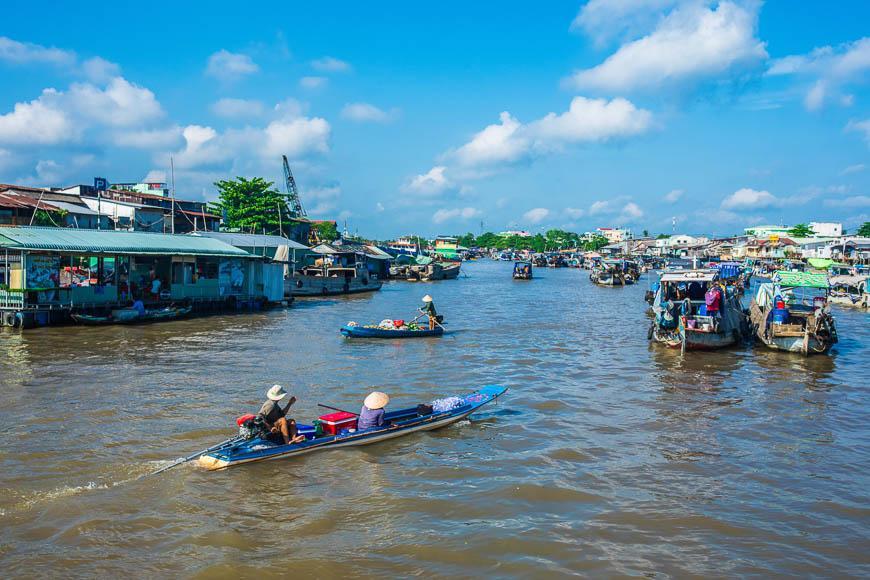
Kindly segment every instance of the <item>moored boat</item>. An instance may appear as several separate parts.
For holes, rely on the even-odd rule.
[[[248,463],[289,458],[321,450],[369,444],[410,434],[416,432],[436,429],[453,424],[467,417],[485,405],[495,400],[506,392],[508,388],[498,385],[484,386],[476,392],[451,399],[452,407],[446,410],[434,409],[430,412],[421,412],[423,405],[385,413],[383,426],[360,430],[355,429],[355,422],[335,434],[322,433],[317,427],[300,425],[297,431],[306,438],[295,444],[280,444],[259,436],[248,439],[234,438],[223,445],[198,457],[199,465],[210,470],[219,470]]]
[[[130,308],[116,309],[112,310],[110,315],[101,316],[78,313],[71,314],[70,316],[76,323],[90,326],[116,324],[127,324],[156,322],[177,319],[185,316],[192,311],[192,307],[182,307],[180,308],[172,306],[158,309],[146,310],[144,314],[140,314],[137,310]]]
[[[829,302],[835,304],[864,308],[868,307],[867,297],[868,295],[868,277],[859,275],[839,275],[830,277],[830,289]]]
[[[729,287],[723,288],[719,283],[718,273],[713,270],[685,270],[663,273],[652,304],[654,319],[647,334],[649,338],[666,346],[683,350],[715,350],[736,344],[746,336],[745,316],[735,292]],[[718,315],[714,316],[707,309],[707,294],[714,286],[718,286]]]
[[[771,349],[803,354],[826,353],[838,342],[838,335],[833,317],[830,313],[828,304],[829,284],[826,275],[801,272],[776,271],[769,282],[760,284],[750,304],[750,314],[752,325],[759,340]]]

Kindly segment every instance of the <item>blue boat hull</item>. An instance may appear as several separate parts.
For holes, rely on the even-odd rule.
[[[415,338],[422,337],[441,336],[444,331],[442,327],[437,327],[433,330],[426,329],[416,330],[388,330],[377,328],[371,328],[356,326],[345,326],[340,329],[341,334],[349,338]]]
[[[314,428],[310,426],[299,426],[299,432],[307,438],[300,443],[283,445],[258,438],[247,441],[234,441],[199,458],[199,465],[210,470],[219,470],[246,463],[289,458],[317,451],[334,448],[369,444],[406,435],[414,432],[431,430],[447,426],[466,418],[484,405],[493,401],[506,392],[508,388],[498,385],[482,387],[478,392],[459,397],[464,400],[462,405],[450,411],[420,416],[415,408],[386,413],[384,426],[353,432],[345,431],[337,435],[315,436]]]

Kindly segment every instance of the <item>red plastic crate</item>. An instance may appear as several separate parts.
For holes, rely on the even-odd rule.
[[[351,413],[345,412],[337,412],[332,414],[324,415],[319,417],[325,434],[336,435],[344,429],[355,429],[357,425],[357,416]]]

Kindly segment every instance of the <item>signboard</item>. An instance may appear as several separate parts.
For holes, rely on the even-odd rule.
[[[778,243],[779,239],[779,235],[777,234],[771,234],[770,233],[769,238],[770,243],[774,244]]]
[[[109,186],[107,178],[98,177],[94,177],[94,188],[99,191],[104,191],[108,190]]]

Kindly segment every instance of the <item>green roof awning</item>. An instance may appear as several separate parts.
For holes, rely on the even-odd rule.
[[[810,258],[806,261],[808,261],[809,265],[816,269],[823,270],[827,269],[835,262],[831,259],[823,258]]]
[[[826,274],[818,274],[803,272],[777,271],[774,275],[772,279],[781,286],[788,287],[829,288],[829,282]]]
[[[116,254],[141,255],[145,254],[244,257],[252,257],[252,254],[219,240],[205,237],[156,233],[65,228],[31,227],[1,227],[0,232],[0,248],[23,250],[91,254]]]

